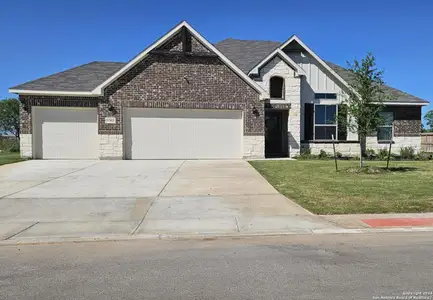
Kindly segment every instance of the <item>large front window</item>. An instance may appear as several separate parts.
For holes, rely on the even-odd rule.
[[[394,117],[393,112],[380,112],[379,114],[382,119],[382,122],[377,131],[377,137],[378,141],[392,141],[393,133],[393,123]]]
[[[320,105],[316,104],[314,111],[315,118],[314,127],[314,140],[332,140],[332,135],[337,141],[337,131],[338,133],[337,126],[337,105]]]

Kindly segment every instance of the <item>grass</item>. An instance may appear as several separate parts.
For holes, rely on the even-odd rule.
[[[330,160],[322,161],[281,161],[251,161],[250,164],[260,172],[278,191],[307,209],[316,214],[343,214],[366,213],[402,213],[433,212],[433,161],[390,162],[390,170],[383,170],[387,162],[365,162],[371,169],[380,171],[374,172],[353,172],[357,165],[358,161],[338,161],[340,171],[336,174],[334,161]]]
[[[19,152],[3,152],[1,153],[0,154],[0,166],[3,165],[18,162],[25,160],[21,158]]]

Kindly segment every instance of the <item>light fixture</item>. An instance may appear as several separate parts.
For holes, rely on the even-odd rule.
[[[109,104],[108,110],[110,111],[112,115],[118,114],[117,113],[117,111],[115,107],[111,104]]]
[[[258,110],[256,106],[253,106],[253,110],[252,111],[255,117],[259,117],[260,116],[260,112]]]

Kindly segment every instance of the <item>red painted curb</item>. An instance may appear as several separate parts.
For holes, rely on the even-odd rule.
[[[399,227],[408,226],[433,226],[433,218],[384,218],[380,219],[365,219],[361,221],[372,227],[391,227],[395,226]]]

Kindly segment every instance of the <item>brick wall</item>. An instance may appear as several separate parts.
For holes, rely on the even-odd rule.
[[[421,106],[395,106],[390,108],[394,111],[394,136],[398,137],[407,136],[420,136],[421,132]]]
[[[181,33],[178,33],[171,39],[159,48],[160,50],[173,51],[182,51],[182,37]]]
[[[99,126],[101,134],[118,134],[122,132],[122,107],[188,108],[193,109],[240,109],[245,111],[244,118],[244,135],[262,135],[264,131],[264,107],[257,92],[216,57],[192,57],[179,55],[163,56],[152,54],[146,59],[139,63],[132,69],[117,80],[106,89],[106,95],[104,100],[100,105],[99,116],[100,122]],[[111,113],[107,110],[110,105],[114,106],[117,112],[116,124],[104,124],[103,119]],[[253,112],[254,107],[259,111],[260,117],[254,116]]]
[[[75,97],[53,96],[38,96],[20,95],[19,99],[21,103],[20,108],[20,118],[21,134],[32,134],[32,106],[72,107],[97,107],[99,102],[103,98],[95,97]]]

